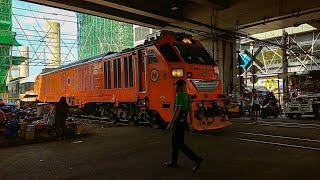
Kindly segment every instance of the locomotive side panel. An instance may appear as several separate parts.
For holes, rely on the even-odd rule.
[[[175,94],[173,86],[173,81],[170,77],[170,71],[168,65],[166,61],[161,55],[154,45],[153,47],[147,48],[146,52],[147,56],[147,61],[146,59],[147,67],[147,86],[149,106],[147,107],[151,110],[157,111],[160,115],[165,121],[170,121],[172,117],[172,111],[174,95]]]
[[[42,76],[37,76],[35,82],[34,87],[34,91],[36,95],[37,93],[38,97],[37,96],[38,100],[43,102],[42,95],[43,91]]]
[[[136,70],[135,66],[136,58],[131,54],[124,54],[123,56],[119,56],[109,61],[104,61],[104,73],[102,83],[103,89],[102,94],[110,97],[111,95],[112,102],[137,102],[137,83],[135,82],[136,74],[135,75]]]

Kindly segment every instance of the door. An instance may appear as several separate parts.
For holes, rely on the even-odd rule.
[[[146,61],[145,50],[139,50],[138,53],[138,64],[139,72],[138,70],[139,74],[139,92],[144,93],[147,91],[146,84]]]

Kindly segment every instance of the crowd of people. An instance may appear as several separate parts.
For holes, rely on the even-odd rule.
[[[261,107],[269,106],[267,107],[272,111],[276,111],[278,107],[277,104],[278,101],[275,96],[273,92],[269,92],[259,93],[256,89],[252,89],[252,91],[250,94],[250,109],[248,109],[249,113],[251,116],[251,120],[255,120],[256,121],[261,114]]]

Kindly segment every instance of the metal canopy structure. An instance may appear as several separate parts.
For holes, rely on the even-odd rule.
[[[22,62],[26,59],[22,57],[12,57],[12,47],[15,46],[21,46],[21,44],[19,44],[15,38],[15,34],[12,30],[12,0],[0,0],[0,93],[5,92],[6,90],[6,81],[8,73],[9,68],[13,65],[18,65]]]
[[[97,55],[109,52],[119,52],[124,49],[133,47],[133,25],[103,18],[86,14],[77,13],[78,27],[78,52],[79,60],[81,60],[93,57]]]
[[[210,30],[194,22],[198,22],[207,25],[211,25],[212,20],[213,26],[229,30],[234,30],[238,27],[243,31],[251,34],[283,28],[295,25],[303,22],[316,25],[319,20],[315,17],[319,17],[320,11],[320,2],[309,0],[304,1],[294,0],[271,0],[267,2],[266,6],[261,6],[261,1],[251,0],[166,0],[158,1],[142,0],[130,1],[108,0],[24,0],[24,1],[37,3],[57,7],[83,13],[90,14],[111,19],[158,29],[165,28],[171,28],[170,25],[210,32]]]

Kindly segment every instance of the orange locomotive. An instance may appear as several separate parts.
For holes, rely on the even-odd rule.
[[[125,50],[119,53],[110,53],[104,54],[88,59],[69,64],[49,72],[41,74],[36,78],[35,87],[35,91],[38,95],[38,100],[42,102],[58,102],[61,97],[66,97],[70,106],[77,106],[83,113],[94,114],[120,120],[125,119],[134,124],[140,121],[146,121],[153,125],[160,125],[170,121],[172,117],[172,111],[174,103],[175,91],[174,83],[179,79],[184,79],[187,83],[187,90],[193,101],[194,118],[193,125],[195,129],[200,130],[217,129],[225,127],[231,124],[223,111],[224,108],[218,105],[222,91],[222,85],[215,71],[217,68],[214,64],[213,60],[204,48],[199,41],[191,39],[189,35],[163,31],[147,38],[145,43],[132,49]]]

